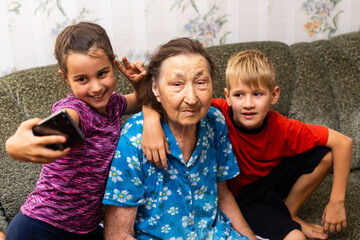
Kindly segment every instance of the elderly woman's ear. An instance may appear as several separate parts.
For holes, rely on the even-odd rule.
[[[159,88],[158,88],[157,84],[154,83],[154,80],[152,86],[152,91],[158,102],[160,102],[159,92]]]

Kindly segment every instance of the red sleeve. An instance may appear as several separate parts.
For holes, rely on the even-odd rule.
[[[213,98],[211,102],[211,106],[212,106],[218,109],[222,112],[226,112],[228,110],[229,106],[227,104],[226,100],[221,98]]]
[[[306,124],[297,120],[289,119],[285,117],[287,124],[285,124],[285,128],[282,132],[286,135],[284,139],[286,143],[284,147],[288,148],[288,153],[284,148],[286,156],[287,155],[299,154],[318,146],[324,146],[327,144],[329,132],[327,127],[316,125]]]

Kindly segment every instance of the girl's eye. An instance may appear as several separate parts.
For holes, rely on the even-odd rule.
[[[86,78],[82,77],[83,78],[78,78],[77,81],[82,83],[83,82],[87,81],[86,80]]]
[[[98,76],[101,77],[102,77],[106,76],[107,72],[103,71],[104,72],[99,72]]]

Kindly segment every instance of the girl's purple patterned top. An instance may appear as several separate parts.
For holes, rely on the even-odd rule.
[[[25,215],[40,220],[67,231],[81,234],[90,232],[98,226],[101,216],[102,201],[105,189],[110,163],[114,153],[120,133],[121,123],[121,117],[126,109],[127,105],[125,97],[114,92],[107,103],[108,115],[103,114],[79,100],[72,94],[54,104],[53,109],[53,113],[61,109],[68,108],[74,109],[78,113],[81,123],[81,128],[85,136],[85,138],[83,142],[72,147],[68,154],[52,163],[43,165],[42,170],[34,191],[28,196],[26,201],[21,208],[21,212]]]

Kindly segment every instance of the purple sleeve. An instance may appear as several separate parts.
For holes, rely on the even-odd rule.
[[[54,113],[62,109],[67,108],[74,109],[72,110],[76,111],[79,117],[80,121],[80,125],[81,129],[86,136],[87,131],[89,128],[89,124],[92,120],[91,108],[88,106],[82,101],[77,99],[73,94],[69,94],[67,97],[55,103],[52,108],[52,113]]]

